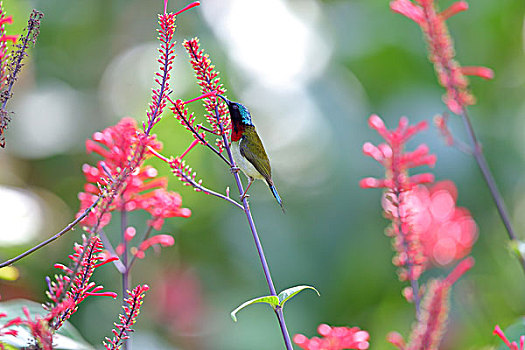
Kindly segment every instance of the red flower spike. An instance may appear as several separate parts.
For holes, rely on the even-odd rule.
[[[46,305],[46,308],[49,312],[46,318],[47,322],[52,329],[58,330],[67,319],[78,309],[78,305],[88,296],[92,295],[101,296],[109,296],[116,297],[116,294],[111,292],[99,292],[104,288],[101,286],[95,286],[95,283],[90,280],[96,268],[108,263],[117,259],[116,257],[107,259],[103,253],[103,246],[99,237],[93,236],[89,238],[83,235],[83,246],[75,243],[74,248],[74,253],[69,256],[73,263],[77,267],[75,271],[60,264],[54,266],[63,270],[71,276],[55,276],[54,283],[47,277],[48,289],[47,294],[52,303]]]
[[[459,263],[449,276],[442,280],[433,280],[428,283],[428,287],[422,305],[422,312],[418,321],[413,327],[409,344],[405,347],[399,349],[408,350],[437,350],[441,341],[448,316],[449,304],[449,293],[452,286],[462,274],[472,267],[474,262],[473,258],[468,258]]]
[[[417,23],[421,28],[428,46],[429,56],[430,60],[433,64],[440,84],[446,89],[446,93],[443,98],[444,102],[451,111],[456,114],[463,114],[465,108],[475,103],[475,97],[469,92],[468,83],[465,74],[481,76],[486,79],[490,78],[494,75],[490,69],[480,67],[473,70],[468,67],[465,71],[455,59],[455,51],[453,47],[453,43],[448,31],[445,20],[458,13],[468,9],[468,4],[464,1],[460,1],[455,3],[443,12],[438,13],[434,0],[417,1],[405,0],[394,0],[389,4],[392,10],[405,16]]]
[[[149,290],[149,285],[139,285],[131,291],[128,291],[129,297],[124,300],[125,304],[123,307],[124,313],[119,315],[119,323],[115,323],[116,329],[111,330],[115,336],[111,339],[106,337],[106,341],[102,342],[107,350],[116,350],[121,348],[123,341],[129,338],[129,333],[133,331],[132,327],[135,323],[140,311],[142,305],[145,292]]]
[[[307,350],[332,350],[355,349],[362,350],[370,348],[368,342],[369,336],[368,332],[360,330],[358,327],[332,327],[326,324],[321,324],[318,328],[318,333],[324,338],[314,337],[310,339],[301,334],[296,334],[293,338],[294,343],[298,345],[301,348]]]
[[[368,119],[369,126],[375,130],[385,139],[386,143],[376,147],[370,143],[365,143],[363,147],[363,153],[373,158],[385,167],[385,179],[365,178],[360,181],[360,186],[364,188],[387,188],[383,201],[383,206],[387,217],[392,220],[392,226],[387,230],[387,234],[393,238],[393,245],[397,252],[393,260],[394,265],[400,268],[399,275],[402,280],[417,280],[424,269],[427,259],[423,252],[423,247],[420,240],[420,233],[413,228],[411,219],[414,209],[408,205],[411,191],[420,184],[434,181],[433,175],[427,173],[408,176],[409,169],[423,165],[434,166],[436,159],[435,155],[430,155],[427,145],[420,145],[415,151],[405,152],[404,148],[407,141],[418,132],[426,128],[426,122],[421,122],[415,125],[409,125],[408,118],[401,118],[395,130],[388,130],[380,117],[374,114]]]
[[[155,81],[159,86],[152,90],[152,97],[147,114],[147,124],[142,125],[144,132],[148,135],[155,124],[160,120],[163,110],[165,107],[170,88],[169,82],[170,78],[170,72],[173,67],[173,62],[175,58],[175,53],[174,49],[175,43],[173,39],[176,26],[175,23],[176,14],[167,13],[167,2],[166,0],[164,14],[158,16],[158,21],[160,28],[158,30],[158,38],[161,43],[158,51],[160,55],[158,61],[160,65],[158,73],[157,71]]]
[[[196,37],[192,39],[184,41],[183,45],[189,54],[191,63],[203,94],[214,92],[214,94],[224,94],[226,91],[220,82],[219,73],[215,71],[208,54],[205,53],[200,47],[199,41]],[[224,104],[219,102],[214,95],[204,99],[204,105],[207,112],[206,118],[216,135],[222,135],[221,129],[217,121],[214,108],[218,108],[220,122],[222,125],[228,139],[231,131],[231,126],[230,119],[228,115],[228,107]],[[224,147],[222,137],[220,137],[215,141],[220,153]]]

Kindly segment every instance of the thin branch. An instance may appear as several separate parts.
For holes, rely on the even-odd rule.
[[[225,200],[231,203],[236,206],[242,210],[244,210],[244,207],[236,201],[229,197],[229,195],[224,195],[209,189],[196,182],[192,177],[187,175],[184,171],[179,171],[180,175],[183,179],[183,181],[188,183],[198,191],[202,192],[209,195],[212,195]],[[149,151],[159,158],[167,163],[170,163],[170,160],[156,151],[150,147],[148,147]]]
[[[511,223],[509,214],[502,196],[498,188],[493,175],[487,162],[483,152],[482,147],[475,133],[466,109],[463,107],[461,116],[468,134],[473,145],[473,155],[487,184],[499,214],[511,241],[515,242],[519,241]],[[519,260],[524,271],[525,271],[525,259],[520,252],[518,255]]]
[[[76,224],[77,224],[89,214],[95,207],[98,203],[102,197],[100,195],[92,205],[85,210],[80,216],[68,225],[62,230],[53,236],[30,249],[14,258],[8,260],[0,264],[0,268],[6,267],[23,258],[29,255],[57,239],[69,231],[73,229]]]
[[[108,238],[103,229],[100,229],[98,233],[99,237],[100,237],[105,249],[109,251],[112,256],[118,256],[118,255],[112,245]],[[113,261],[113,263],[121,275],[124,272],[126,268],[123,264],[121,260],[117,260]]]

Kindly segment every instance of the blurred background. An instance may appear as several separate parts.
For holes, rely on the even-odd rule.
[[[405,284],[398,281],[390,239],[383,234],[389,222],[382,216],[381,191],[360,189],[357,181],[366,176],[382,177],[384,169],[361,152],[363,142],[381,143],[379,136],[366,125],[369,114],[378,113],[391,128],[403,114],[414,123],[446,111],[440,97],[445,92],[437,83],[418,25],[390,11],[387,0],[203,0],[201,6],[179,16],[175,64],[171,84],[176,98],[189,99],[200,94],[181,41],[197,36],[220,73],[229,98],[248,105],[271,159],[274,179],[288,211],[284,216],[265,185],[259,181],[250,188],[250,204],[278,291],[301,283],[316,286],[322,297],[306,291],[287,304],[286,319],[290,334],[316,335],[317,325],[358,326],[371,334],[371,349],[393,349],[384,338],[392,330],[408,336],[415,312],[400,294]],[[4,9],[15,18],[7,32],[20,33],[33,7],[45,13],[36,47],[32,49],[8,107],[14,114],[7,135],[7,149],[0,151],[0,260],[6,260],[58,231],[71,221],[80,206],[77,197],[85,181],[81,169],[83,163],[95,164],[99,157],[85,154],[84,139],[128,116],[144,121],[157,64],[156,17],[163,9],[163,1],[145,0],[3,0]],[[133,337],[135,349],[280,349],[283,344],[273,312],[261,305],[241,310],[238,323],[232,323],[229,313],[245,300],[267,294],[267,287],[244,215],[230,204],[182,186],[162,162],[151,161],[169,180],[169,188],[179,192],[192,217],[168,219],[161,233],[174,234],[176,245],[148,255],[135,265],[131,284],[146,283],[151,286]],[[524,22],[525,1],[471,1],[469,10],[448,20],[460,64],[489,66],[496,72],[494,81],[471,78],[471,87],[478,101],[469,111],[520,237],[525,237],[525,89]],[[508,248],[508,239],[474,159],[446,145],[433,125],[410,142],[409,150],[424,142],[437,157],[436,180],[454,180],[458,189],[457,205],[469,209],[480,230],[472,252],[477,264],[453,287],[449,325],[442,349],[481,349],[501,344],[492,333],[495,323],[504,328],[519,319],[525,311],[525,275]],[[45,275],[54,275],[53,263],[66,261],[74,241],[80,241],[80,228],[18,263],[18,281],[0,281],[2,301],[20,297],[45,302]],[[120,310],[119,301],[88,297],[71,321],[88,341],[100,348]],[[188,161],[208,187],[222,192],[235,183],[222,161],[202,147],[189,153]],[[179,155],[192,139],[168,114],[153,131],[164,144],[163,155]],[[120,294],[119,275],[112,265],[98,270],[93,280]],[[457,137],[467,140],[460,120],[452,117],[449,126]],[[421,279],[447,274],[451,267],[427,271]],[[171,0],[168,8],[175,12],[189,2]],[[105,231],[116,241],[119,226],[110,225]],[[148,215],[134,213],[138,231]],[[200,116],[204,110],[197,102],[190,107]],[[444,9],[453,1],[441,0],[438,5]]]

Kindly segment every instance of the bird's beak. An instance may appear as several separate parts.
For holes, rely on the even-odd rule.
[[[219,94],[215,95],[217,96],[224,100],[227,105],[231,104],[230,103],[230,101],[223,96]]]

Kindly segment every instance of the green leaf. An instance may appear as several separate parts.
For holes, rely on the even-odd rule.
[[[53,349],[86,350],[94,350],[94,348],[84,340],[78,331],[67,320],[62,327],[54,334],[53,341]],[[28,309],[32,319],[37,315],[44,317],[47,313],[42,307],[42,305],[33,301],[22,299],[17,299],[4,302],[0,302],[0,313],[6,313],[8,317],[0,318],[0,326],[13,318],[20,317],[24,320],[27,319],[23,311],[24,306]],[[26,347],[34,340],[28,328],[23,326],[13,326],[8,329],[18,330],[18,336],[0,336],[0,342],[10,346],[15,349],[20,349]]]
[[[302,286],[297,286],[289,288],[279,293],[278,297],[279,301],[279,306],[282,308],[286,302],[297,294],[306,289],[310,289],[314,290],[317,294],[319,296],[321,295],[320,294],[314,287],[306,285],[300,285]]]
[[[242,309],[249,305],[255,304],[258,303],[264,303],[269,304],[272,308],[276,309],[274,308],[279,305],[279,300],[277,296],[262,296],[264,297],[259,297],[248,301],[242,304],[233,311],[231,312],[231,316],[234,322],[237,322],[237,319],[236,314]]]

